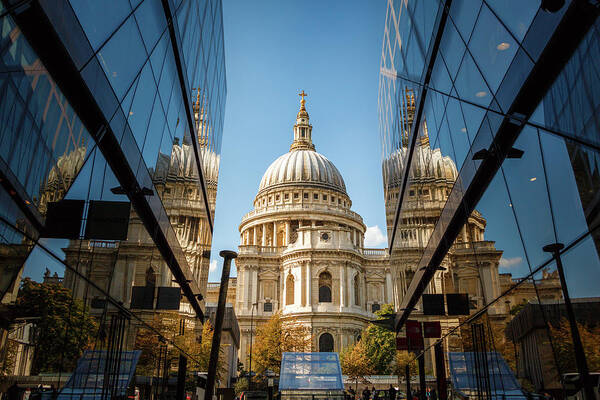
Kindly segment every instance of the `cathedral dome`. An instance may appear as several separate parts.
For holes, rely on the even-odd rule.
[[[301,105],[294,127],[294,139],[290,147],[290,151],[276,159],[267,169],[262,178],[259,188],[259,194],[268,189],[285,186],[304,184],[335,190],[346,194],[346,189],[344,181],[340,173],[333,163],[320,153],[316,152],[312,140],[312,127],[305,105],[306,101],[304,98],[307,94],[303,91],[298,95],[302,96]]]
[[[428,140],[416,144],[413,155],[413,160],[411,166],[412,171],[411,178],[413,181],[437,179],[441,179],[453,182],[457,179],[458,174],[455,162],[448,156],[444,156],[439,148],[431,149]],[[407,149],[403,147],[396,151],[383,163],[384,177],[386,183],[389,187],[400,186],[402,181],[406,157]]]
[[[153,175],[153,180],[157,183],[163,183],[169,180],[172,181],[197,181],[198,177],[197,171],[195,167],[195,158],[192,145],[187,143],[179,144],[177,138],[172,146],[170,155],[159,152],[156,169]],[[216,186],[218,179],[220,156],[209,149],[205,147],[200,147],[199,151],[205,180],[208,186]]]
[[[270,165],[263,176],[259,188],[259,193],[270,188],[291,185],[306,184],[336,190],[346,194],[346,189],[344,181],[340,173],[333,163],[320,153],[312,150],[295,150],[281,156]]]

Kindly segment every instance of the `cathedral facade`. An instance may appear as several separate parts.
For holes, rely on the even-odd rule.
[[[316,151],[312,139],[312,128],[302,92],[301,105],[293,129],[293,139],[289,151],[274,161],[265,172],[254,200],[254,209],[244,216],[239,226],[240,242],[235,293],[232,297],[241,332],[240,359],[247,367],[252,331],[279,311],[284,321],[305,325],[312,332],[312,351],[340,351],[360,338],[363,330],[383,304],[399,305],[416,271],[420,258],[458,175],[456,165],[450,157],[443,156],[439,148],[432,149],[427,136],[422,137],[414,156],[420,161],[413,164],[412,179],[408,191],[410,210],[402,215],[400,235],[391,257],[386,249],[369,249],[364,247],[365,225],[360,215],[351,210],[352,201],[348,195],[342,175],[331,161]],[[474,212],[464,227],[459,240],[452,248],[429,288],[428,293],[469,293],[472,311],[478,309],[500,295],[503,281],[511,276],[500,277],[498,269],[502,251],[495,248],[495,242],[484,239],[486,220],[480,213]],[[383,165],[384,174],[394,174],[398,184],[401,177],[403,154]],[[487,311],[500,322],[508,316],[507,306],[499,304]],[[557,277],[549,277],[549,296],[559,296],[560,287]],[[458,325],[458,318],[441,317],[444,331]],[[387,198],[398,197],[399,186],[387,192]],[[418,308],[412,315],[417,319],[427,319]],[[390,208],[386,218],[395,218]]]
[[[250,328],[265,321],[275,313],[281,312],[283,318],[309,327],[313,338],[313,351],[339,351],[359,338],[363,330],[382,304],[393,303],[395,294],[390,270],[385,251],[364,249],[364,236],[366,228],[361,216],[351,210],[352,201],[348,195],[342,175],[331,161],[316,151],[312,139],[312,128],[303,97],[293,130],[293,140],[289,151],[273,162],[262,178],[254,203],[254,209],[243,217],[239,227],[240,237],[235,307],[241,332],[241,360],[245,362],[250,346]]]

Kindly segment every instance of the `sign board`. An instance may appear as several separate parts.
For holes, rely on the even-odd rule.
[[[445,315],[445,311],[444,294],[423,294],[422,297],[423,311],[424,315]]]
[[[421,338],[422,336],[422,331],[421,324],[419,321],[411,320],[407,320],[405,325],[406,329],[406,333],[407,337],[411,338]]]
[[[423,325],[423,329],[424,337],[427,338],[440,338],[441,336],[441,325],[439,321],[435,321],[431,322],[424,322]]]
[[[82,219],[85,202],[84,200],[62,200],[58,202],[48,202],[45,223],[45,229],[42,236],[52,238],[79,239]]]
[[[128,231],[130,211],[131,206],[129,202],[103,201],[92,200],[89,204],[85,233],[85,239],[108,240],[126,240]]]
[[[455,293],[453,294],[446,294],[446,299],[448,310],[448,315],[470,315],[469,306],[469,301],[468,294],[464,293]]]
[[[130,309],[153,309],[154,303],[154,286],[133,286],[132,290],[131,304]]]
[[[181,297],[181,291],[179,287],[158,287],[158,295],[156,309],[159,310],[179,310]]]

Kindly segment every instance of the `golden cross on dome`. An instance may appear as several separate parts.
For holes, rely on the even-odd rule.
[[[304,91],[303,89],[302,92],[298,94],[298,95],[302,97],[302,102],[306,101],[304,99],[305,96],[308,96]]]

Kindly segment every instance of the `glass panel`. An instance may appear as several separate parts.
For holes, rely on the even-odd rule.
[[[165,13],[162,5],[159,0],[145,0],[135,12],[135,19],[137,23],[148,54],[150,54],[154,48],[159,38],[166,29],[166,24]]]
[[[127,121],[130,128],[134,135],[139,148],[143,148],[148,128],[148,122],[153,108],[153,104],[157,98],[156,94],[157,92],[149,62],[146,63],[136,84],[132,87],[133,99],[131,107],[127,114]]]
[[[495,93],[510,64],[517,50],[517,44],[509,33],[492,13],[485,4],[481,9],[476,26],[468,46],[470,50],[485,78],[487,83],[493,92]]]
[[[450,73],[450,77],[453,81],[455,78],[466,48],[464,43],[451,20],[447,22],[445,27],[442,41],[440,45],[440,51],[446,62],[446,65]]]
[[[455,87],[461,99],[486,107],[490,105],[492,98],[490,91],[468,51],[465,55],[455,82]]]
[[[506,159],[503,164],[502,170],[505,177],[511,201],[522,236],[529,261],[532,267],[538,266],[550,257],[541,249],[547,245],[556,242],[555,229],[549,201],[545,172],[543,165],[538,134],[536,130],[526,126],[513,147],[524,151],[522,158]],[[535,203],[535,207],[530,206]]]
[[[518,41],[522,41],[532,21],[539,9],[540,5],[539,1],[535,0],[525,0],[519,4],[519,7],[512,6],[506,2],[499,1],[497,2],[488,2],[487,4],[498,16],[501,21],[506,24]]]
[[[481,1],[465,0],[459,0],[457,1],[453,1],[450,10],[450,15],[457,27],[464,41],[468,42],[479,12],[482,3]]]
[[[589,229],[577,185],[577,181],[579,180],[573,167],[570,156],[575,154],[579,151],[597,158],[597,153],[589,151],[565,140],[540,130],[540,139],[545,170],[548,182],[548,189],[559,243],[570,243]],[[590,193],[581,192],[585,199],[589,199]]]
[[[71,5],[94,50],[97,50],[119,26],[132,10],[126,1],[120,1],[108,8],[104,3],[91,0],[69,0]]]
[[[127,92],[138,73],[146,57],[146,53],[135,22],[133,18],[129,18],[100,50],[97,57],[118,99],[121,100]]]

